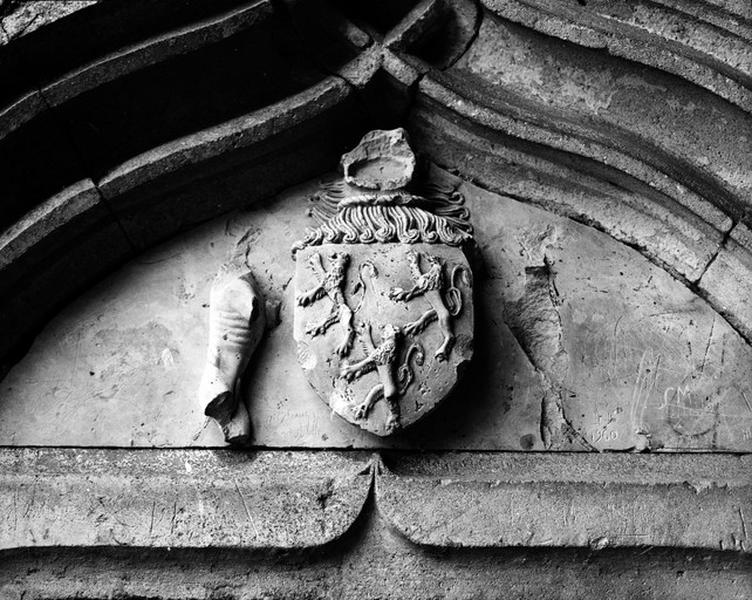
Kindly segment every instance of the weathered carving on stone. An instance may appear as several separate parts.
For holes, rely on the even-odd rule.
[[[452,188],[428,181],[419,188],[413,180],[416,162],[403,129],[375,131],[366,134],[356,148],[342,157],[343,178],[324,185],[314,198],[310,214],[318,221],[292,249],[296,265],[295,339],[298,345],[298,359],[312,385],[337,415],[377,435],[389,435],[424,416],[449,394],[472,355],[473,323],[471,268],[462,249],[472,243],[472,230],[462,196]]]
[[[410,183],[415,167],[416,162],[414,154],[408,144],[402,128],[389,131],[378,130],[367,133],[355,149],[342,156],[341,163],[345,182],[354,186],[367,189],[392,190],[401,188]]]
[[[374,403],[380,396],[388,403],[389,414],[385,428],[390,431],[398,426],[399,416],[396,400],[399,392],[395,378],[395,364],[402,334],[400,329],[388,324],[382,328],[381,340],[378,346],[374,341],[370,322],[361,326],[361,340],[366,351],[366,357],[353,364],[344,363],[341,370],[341,375],[348,381],[352,381],[375,369],[380,381],[371,388],[363,402],[355,410],[356,418],[363,418],[367,415]]]
[[[339,323],[342,328],[342,339],[336,350],[339,356],[345,356],[351,349],[354,335],[352,323],[353,312],[348,305],[343,292],[343,288],[345,284],[346,271],[350,261],[350,257],[348,253],[334,252],[329,257],[331,266],[326,270],[323,265],[320,252],[311,255],[308,262],[312,270],[316,273],[317,283],[311,288],[298,295],[297,301],[300,306],[307,306],[326,296],[331,302],[331,308],[329,313],[322,321],[308,325],[305,332],[314,336],[324,334],[334,323]]]
[[[458,316],[462,308],[462,295],[456,284],[457,276],[465,275],[464,284],[469,287],[469,280],[466,276],[467,272],[463,266],[459,265],[454,267],[450,280],[450,286],[445,288],[444,266],[441,260],[435,256],[427,254],[425,258],[430,266],[428,271],[422,273],[420,265],[421,254],[413,251],[408,251],[407,256],[415,285],[407,291],[397,287],[391,289],[389,295],[391,299],[407,302],[419,296],[425,297],[430,307],[418,320],[406,326],[406,332],[411,333],[417,333],[421,331],[430,323],[437,320],[440,326],[444,338],[442,343],[435,353],[436,358],[441,361],[446,360],[455,338],[451,319]],[[443,293],[447,296],[445,300]]]
[[[424,350],[420,343],[411,344],[405,353],[404,363],[396,368],[398,356],[403,344],[406,329],[387,324],[382,327],[379,345],[374,341],[371,322],[359,324],[360,338],[366,354],[364,358],[352,364],[344,362],[340,372],[341,376],[350,382],[376,369],[379,380],[369,391],[361,404],[356,407],[355,416],[359,419],[365,419],[376,401],[383,398],[387,404],[388,416],[385,425],[386,432],[391,432],[399,428],[399,411],[398,398],[403,395],[414,379],[414,372],[411,366],[413,355],[417,364],[422,366],[424,359]]]
[[[250,272],[239,273],[225,265],[218,274],[210,291],[209,334],[207,360],[199,389],[199,399],[206,415],[215,419],[221,428],[227,442],[241,444],[248,442],[251,427],[249,415],[245,404],[237,390],[240,379],[267,326],[265,303]]]

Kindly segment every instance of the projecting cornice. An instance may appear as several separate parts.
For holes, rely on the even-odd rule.
[[[0,452],[0,550],[58,547],[85,549],[124,546],[147,548],[301,550],[326,546],[371,519],[382,519],[401,535],[420,546],[443,548],[563,547],[592,549],[670,547],[749,552],[745,522],[751,512],[749,457],[696,455],[674,456],[608,454],[592,456],[585,463],[576,455],[507,453],[389,454],[384,458],[361,451],[267,451],[244,453],[216,450],[157,450],[5,449]]]

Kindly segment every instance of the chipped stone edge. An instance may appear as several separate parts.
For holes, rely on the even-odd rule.
[[[420,546],[489,548],[510,547],[583,547],[597,551],[609,547],[681,547],[752,553],[752,541],[747,520],[752,513],[752,455],[659,455],[587,454],[494,453],[457,453],[438,455],[393,455],[376,466],[374,492],[377,509],[396,532]]]
[[[0,448],[0,551],[24,548],[65,547],[236,548],[259,550],[299,550],[327,545],[342,537],[354,525],[366,504],[372,485],[373,458],[370,452],[294,451],[160,450],[53,448],[5,448]]]
[[[5,448],[0,449],[0,549],[39,547],[68,547],[241,548],[267,550],[305,549],[329,544],[345,535],[372,507],[399,534],[419,546],[491,548],[516,547],[557,547],[601,549],[608,547],[679,547],[752,553],[747,517],[752,513],[752,455],[666,455],[482,452],[427,453],[386,451],[384,459],[367,451],[276,451],[79,449]],[[129,535],[128,528],[141,529]]]

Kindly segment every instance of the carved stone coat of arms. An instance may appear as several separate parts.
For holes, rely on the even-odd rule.
[[[472,356],[474,324],[471,268],[463,250],[473,239],[462,197],[452,188],[428,181],[420,190],[413,180],[416,161],[403,129],[368,132],[356,148],[342,157],[343,178],[329,183],[312,198],[311,214],[318,222],[292,250],[296,262],[294,331],[298,360],[312,386],[332,410],[347,421],[382,437],[421,419],[451,392]]]

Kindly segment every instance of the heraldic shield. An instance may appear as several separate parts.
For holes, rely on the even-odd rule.
[[[342,157],[343,178],[327,184],[312,199],[311,214],[318,222],[292,250],[296,261],[294,330],[298,360],[313,388],[332,410],[347,421],[382,437],[414,423],[431,411],[452,391],[472,356],[474,323],[471,268],[464,251],[473,238],[462,196],[450,186],[428,182],[419,190],[412,183],[415,159],[403,129],[367,133],[355,149]]]

